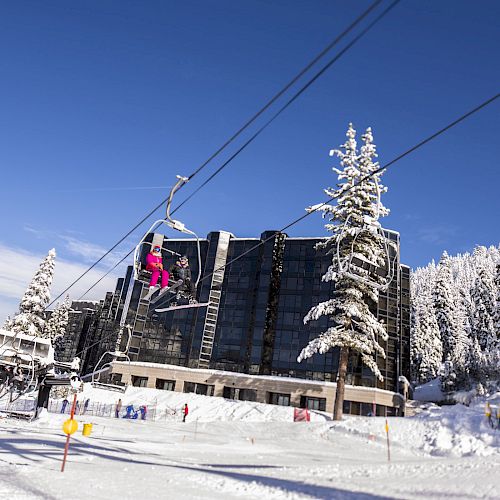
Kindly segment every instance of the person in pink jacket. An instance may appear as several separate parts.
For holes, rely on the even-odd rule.
[[[161,287],[162,289],[168,286],[169,276],[169,272],[163,269],[163,264],[161,252],[161,248],[158,246],[154,246],[151,251],[146,258],[146,270],[151,271],[152,273],[149,286],[151,290],[156,287],[160,275],[161,273]]]

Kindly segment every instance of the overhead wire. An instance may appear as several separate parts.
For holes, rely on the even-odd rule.
[[[471,116],[495,101],[500,95],[496,94],[462,115],[444,127],[419,142],[379,168],[361,178],[357,183],[343,190],[341,194],[347,193],[373,176],[380,173],[423,146],[465,120]],[[224,269],[264,244],[276,237],[276,233],[258,243],[244,252],[205,276],[200,281],[210,278],[216,272]],[[315,209],[307,212],[276,232],[281,233],[305,219],[305,218],[318,211],[324,206],[330,203],[340,195],[330,197],[322,203],[315,206]],[[82,354],[96,345],[116,334],[116,332],[112,332],[111,334],[97,341],[78,352],[76,355]]]
[[[411,148],[402,153],[387,163],[361,178],[358,183],[354,184],[342,191],[342,195],[350,191],[372,177],[387,169],[398,161],[415,151],[479,111],[495,101],[500,95],[496,94],[464,114],[452,122],[421,141]],[[275,234],[261,241],[246,251],[212,272],[200,280],[202,281],[212,276],[212,274],[225,268],[275,237]],[[315,207],[314,210],[308,211],[300,217],[291,222],[277,232],[283,232],[306,218],[334,200],[339,196],[331,197]]]
[[[254,115],[235,133],[189,176],[188,179],[192,179],[229,145],[281,96],[309,70],[320,59],[336,45],[347,35],[367,16],[383,1],[381,0],[376,0],[364,11],[344,30],[336,37],[293,78],[276,94]],[[53,304],[94,268],[115,249],[139,227],[167,202],[168,196],[158,204],[118,241],[67,287],[55,298],[48,304],[47,308]],[[392,9],[401,0],[395,0],[383,13],[382,15],[377,17],[376,21],[371,23],[369,29]],[[245,148],[241,148],[238,152],[232,156],[230,160],[225,162],[223,166],[202,185],[204,185],[208,182],[242,151]],[[249,144],[262,132],[263,128],[245,145],[245,147]],[[321,74],[333,64],[331,61],[328,65],[321,70]],[[368,30],[364,29],[361,36],[363,36]],[[181,205],[172,212],[173,213],[179,209]],[[361,38],[358,34],[356,41]],[[320,76],[316,75],[314,81]],[[301,89],[301,93],[306,89]],[[353,45],[352,41],[349,48]],[[346,49],[341,53],[345,53]]]
[[[336,55],[325,65],[304,85],[269,119],[239,148],[214,172],[198,187],[173,210],[172,215],[176,212],[205,186],[242,152],[277,118],[301,95],[322,75],[365,35],[372,28],[400,2],[400,0],[395,0],[371,22]],[[127,258],[134,251],[132,250],[126,255],[120,261],[84,293],[82,297],[91,290],[106,276]],[[239,130],[238,135],[257,117],[262,113],[259,112],[243,127]],[[151,212],[139,223],[141,224],[153,213],[160,208],[166,200],[165,200]],[[75,284],[81,278],[77,278],[65,291]],[[199,169],[188,178],[191,178],[201,170]],[[267,109],[270,106],[266,105],[263,109]],[[366,16],[367,11],[361,15]],[[53,302],[62,295],[61,293]],[[229,144],[232,140],[225,143]],[[215,158],[214,154],[211,159]],[[205,162],[204,166],[209,163]],[[355,26],[354,22],[351,26]],[[347,33],[346,29],[343,33]],[[135,229],[139,226],[135,226]]]

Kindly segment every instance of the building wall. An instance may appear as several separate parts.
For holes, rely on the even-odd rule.
[[[56,356],[58,361],[67,362],[71,362],[77,353],[80,340],[87,337],[93,321],[99,308],[99,303],[88,301],[73,301],[68,315],[68,325],[63,339],[57,341],[57,345]]]
[[[323,381],[335,381],[339,354],[337,348],[299,363],[295,360],[302,347],[332,324],[326,316],[304,326],[303,319],[311,307],[331,296],[333,283],[320,280],[331,262],[331,257],[314,246],[321,238],[292,238],[282,233],[267,231],[260,236],[262,244],[255,248],[260,239],[231,237],[224,258],[229,262],[236,260],[225,268],[220,293],[220,300],[208,366],[200,364],[200,350],[207,340],[207,308],[187,309],[158,314],[153,309],[161,306],[161,301],[153,306],[143,299],[148,285],[130,281],[131,267],[113,295],[107,298],[89,344],[102,340],[87,361],[87,370],[93,366],[101,353],[116,341],[119,320],[127,286],[133,286],[132,298],[126,319],[134,330],[129,351],[131,360],[196,368],[206,366],[213,369],[243,373],[281,376]],[[386,233],[398,246],[393,255],[396,272],[390,287],[373,306],[373,312],[386,323],[389,336],[386,346],[387,359],[379,358],[377,362],[385,378],[384,382],[378,382],[370,371],[360,363],[359,356],[354,353],[349,361],[347,380],[349,384],[397,391],[399,375],[408,377],[409,357],[409,269],[399,263],[399,234],[394,232]],[[198,287],[198,301],[207,301],[214,288],[213,273],[217,270],[216,257],[222,243],[221,233],[215,231],[201,241],[201,263],[197,258],[196,240],[164,240],[164,246],[180,254],[188,254],[194,277],[201,265],[202,279]],[[164,255],[165,268],[172,264],[172,257]],[[122,349],[127,341],[123,338]]]
[[[282,396],[280,403],[285,406],[303,407],[307,405],[305,398],[319,400],[323,410],[332,413],[335,399],[336,383],[322,382],[282,377],[250,375],[203,369],[192,369],[170,365],[160,365],[137,362],[138,363],[115,362],[111,368],[113,380],[124,384],[139,385],[149,388],[159,388],[166,382],[170,382],[169,389],[178,392],[197,392],[204,395],[219,397],[231,394],[232,399],[241,399],[237,396],[243,390],[254,393],[253,401],[272,404],[274,395]],[[403,409],[403,400],[401,396],[385,390],[347,385],[345,392],[345,408],[348,413],[368,415],[373,412],[375,405],[377,415],[398,415]]]

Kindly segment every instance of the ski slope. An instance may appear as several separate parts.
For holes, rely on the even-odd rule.
[[[176,498],[223,499],[376,498],[500,498],[500,430],[491,429],[485,419],[482,406],[433,407],[412,418],[388,420],[392,460],[388,463],[384,417],[347,417],[341,422],[333,422],[317,412],[310,423],[293,423],[292,408],[147,389],[130,388],[125,394],[87,388],[84,395],[95,402],[114,404],[120,396],[125,404],[156,404],[158,409],[156,421],[77,416],[81,429],[72,437],[68,462],[64,474],[60,470],[65,438],[60,428],[67,415],[48,414],[33,422],[4,419],[0,421],[0,498],[19,499],[43,498],[52,499]],[[179,410],[186,401],[191,409],[187,421],[182,423]],[[81,436],[82,422],[94,423],[91,437]]]

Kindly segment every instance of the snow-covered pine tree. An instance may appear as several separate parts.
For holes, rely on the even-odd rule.
[[[323,277],[323,281],[334,281],[335,287],[332,298],[313,307],[304,319],[304,323],[316,320],[326,315],[333,321],[333,325],[303,348],[298,358],[299,362],[318,353],[323,354],[335,347],[340,347],[340,355],[334,411],[334,420],[342,419],[342,414],[347,367],[350,349],[361,354],[361,359],[380,380],[384,379],[376,363],[377,356],[385,358],[384,348],[379,344],[379,339],[385,342],[388,337],[384,327],[370,310],[370,304],[376,304],[378,300],[378,289],[370,284],[351,277],[341,271],[352,254],[359,255],[381,267],[385,266],[384,255],[385,238],[376,231],[361,231],[365,226],[365,215],[374,219],[388,214],[388,210],[380,204],[375,179],[379,180],[383,172],[373,173],[380,165],[373,160],[377,157],[371,129],[368,128],[362,138],[364,144],[358,153],[356,138],[356,132],[349,123],[346,142],[341,146],[343,150],[334,150],[333,154],[339,157],[343,170],[333,169],[338,175],[339,183],[336,189],[329,188],[324,191],[328,196],[337,198],[336,206],[325,205],[307,208],[309,211],[320,210],[329,221],[324,227],[333,234],[327,240],[318,244],[316,248],[328,248],[328,254],[332,255],[332,263]],[[379,275],[368,275],[360,269],[351,271],[371,280],[383,280]],[[369,173],[374,175],[362,183],[358,182]],[[380,194],[387,189],[379,184]]]
[[[55,346],[58,340],[62,339],[66,333],[69,320],[69,312],[71,305],[71,303],[68,295],[62,303],[58,303],[46,324],[44,332],[44,336],[51,339],[53,346]]]
[[[466,355],[468,348],[468,340],[459,322],[453,290],[453,279],[451,269],[451,260],[446,251],[445,251],[442,256],[437,268],[435,285],[434,290],[434,303],[436,318],[440,331],[443,348],[443,358],[447,365],[445,369],[447,374],[446,381],[443,385],[443,390],[450,391],[456,388],[456,384],[461,381],[466,377],[467,368],[466,363]]]
[[[474,308],[472,330],[473,334],[477,339],[482,350],[486,352],[490,350],[496,343],[496,335],[494,321],[496,294],[495,286],[492,275],[486,266],[482,266],[478,268],[477,278],[471,292]]]
[[[485,357],[486,371],[486,376],[491,380],[498,382],[500,379],[500,261],[499,259],[495,267],[495,276],[494,280],[495,286],[495,298],[493,318],[493,322],[495,335],[493,337],[490,342],[490,347]]]
[[[412,374],[413,380],[418,384],[425,383],[437,377],[442,363],[443,351],[440,333],[432,305],[432,297],[430,288],[426,293],[422,293],[416,296],[412,301],[411,322],[411,334],[410,351]]]
[[[494,321],[494,325],[497,335],[497,340],[500,340],[500,261],[496,264],[495,273],[495,281],[496,291],[495,304]]]
[[[51,249],[46,257],[43,261],[28,287],[19,305],[19,311],[13,318],[6,321],[4,328],[16,333],[23,333],[34,336],[42,337],[45,324],[44,313],[45,307],[50,303],[50,287],[52,283],[55,264],[55,260],[56,254],[55,249]]]

